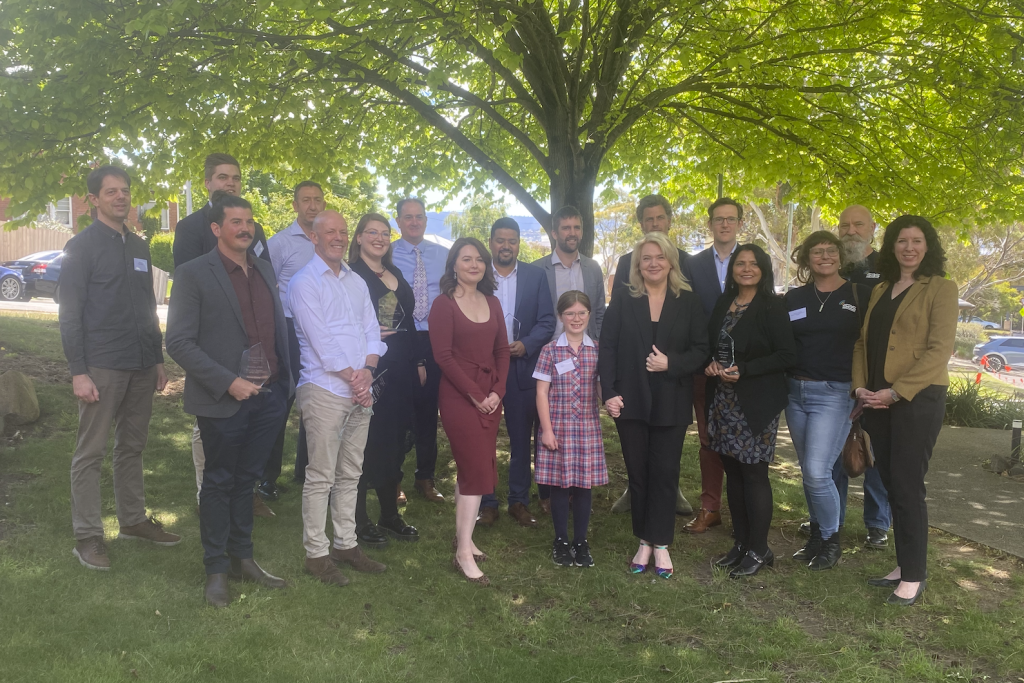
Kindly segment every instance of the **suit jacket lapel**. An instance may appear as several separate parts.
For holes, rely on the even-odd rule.
[[[925,288],[931,278],[929,277],[920,277],[910,288],[897,310],[894,316],[893,322],[894,326],[896,322],[908,307],[912,301],[916,299]],[[891,297],[891,288],[888,293]],[[922,286],[914,288],[918,284]]]
[[[716,260],[715,262],[716,256],[714,252],[714,248],[713,246],[709,248],[707,255],[708,257],[705,261],[706,276],[713,285],[716,293],[716,297],[722,295],[722,290],[718,274]]]
[[[215,278],[221,286],[241,328],[245,331],[245,325],[238,299],[226,270],[220,260],[219,254],[216,249],[208,253],[210,254],[208,260]]]
[[[513,316],[522,323],[522,319],[520,316],[520,310],[523,294],[523,270],[519,268],[519,261],[517,264],[517,276],[516,291]]]
[[[637,297],[629,296],[623,299],[629,301],[638,327],[644,348],[649,352],[653,343],[652,334],[652,327],[649,302],[646,296]]]
[[[749,343],[750,334],[753,329],[754,319],[763,305],[762,296],[759,294],[754,296],[749,306],[734,327],[730,334],[734,340],[737,351],[742,350],[746,350]]]

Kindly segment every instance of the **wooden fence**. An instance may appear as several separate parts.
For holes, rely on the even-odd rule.
[[[4,230],[0,223],[0,262],[12,261],[37,252],[52,250],[57,251],[62,250],[73,234],[69,232],[44,228],[21,227],[15,230]]]

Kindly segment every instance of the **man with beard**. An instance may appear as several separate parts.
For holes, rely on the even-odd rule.
[[[671,226],[672,214],[671,206],[668,200],[660,194],[652,194],[641,198],[636,207],[636,217],[645,235],[651,232],[660,232],[668,234]],[[620,258],[617,265],[614,278],[612,294],[613,299],[618,290],[628,286],[630,269],[633,252],[631,251]],[[685,250],[678,249],[679,264],[681,268],[689,255]],[[681,514],[690,514],[688,511]]]
[[[876,225],[869,210],[862,205],[850,205],[841,214],[837,233],[843,242],[847,266],[841,274],[853,283],[873,287],[881,281],[876,265],[878,254],[872,246]],[[876,468],[871,467],[865,470],[863,487],[864,495],[864,522],[867,532],[865,547],[872,549],[886,549],[888,537],[887,533],[891,523],[891,512],[886,489]],[[840,527],[844,525],[849,481],[840,458],[833,469],[833,478],[840,496]]]
[[[505,422],[510,444],[508,512],[521,526],[534,527],[537,521],[528,509],[531,482],[530,445],[537,417],[534,371],[540,351],[549,340],[556,323],[546,276],[539,267],[518,261],[520,237],[519,225],[512,218],[504,217],[492,224],[489,246],[492,254],[497,288],[495,295],[500,301],[509,342],[511,359],[505,396],[503,402]],[[494,494],[483,495],[480,511],[480,523],[490,526],[498,519],[498,501]]]

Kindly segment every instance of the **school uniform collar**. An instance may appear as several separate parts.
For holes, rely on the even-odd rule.
[[[563,332],[558,338],[556,342],[556,347],[564,347],[569,345],[566,333]],[[584,333],[583,344],[584,346],[595,347],[595,344],[588,334]]]

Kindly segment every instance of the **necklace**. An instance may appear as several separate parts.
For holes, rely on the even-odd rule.
[[[376,271],[371,268],[371,271],[380,279],[382,279],[384,275],[387,271],[386,266],[382,271],[378,272]]]
[[[828,293],[828,294],[823,301],[818,294],[818,291],[816,285],[812,287],[816,297],[820,304],[819,308],[819,312],[822,312],[825,302],[826,304],[832,293],[838,290],[834,290]]]

